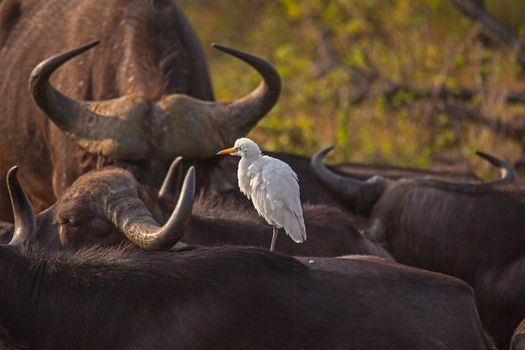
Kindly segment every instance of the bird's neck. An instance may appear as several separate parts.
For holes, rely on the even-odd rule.
[[[242,157],[240,161],[240,163],[244,164],[244,165],[248,166],[255,161],[261,157],[261,155],[256,155],[258,156],[246,157]]]

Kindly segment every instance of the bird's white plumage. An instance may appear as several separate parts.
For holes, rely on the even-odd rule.
[[[256,210],[270,225],[280,228],[284,228],[286,232],[295,242],[300,243],[306,240],[306,232],[299,194],[299,187],[297,174],[293,171],[289,165],[282,161],[268,156],[262,156],[259,147],[252,141],[246,138],[240,138],[235,143],[235,147],[240,150],[236,153],[241,156],[238,169],[238,178],[240,190],[252,201]]]

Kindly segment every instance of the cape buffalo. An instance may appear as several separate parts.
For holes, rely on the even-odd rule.
[[[36,233],[35,218],[29,202],[20,187],[15,185],[11,191],[16,223],[15,234],[9,245],[0,245],[0,305],[0,324],[15,342],[36,349],[204,349],[217,348],[240,349],[430,349],[495,349],[481,327],[471,289],[464,282],[442,275],[386,262],[381,259],[361,257],[341,259],[311,258],[304,264],[294,258],[255,248],[233,248],[229,247],[198,249],[180,253],[148,252],[130,247],[112,248],[94,247],[78,251],[51,252],[25,243]]]
[[[322,165],[321,160],[329,150],[325,149],[312,158],[312,165],[323,185],[351,209],[369,213],[369,223],[364,236],[381,244],[399,262],[456,276],[469,283],[475,290],[478,307],[482,321],[500,348],[507,348],[514,328],[525,316],[525,237],[523,233],[525,226],[525,191],[515,184],[516,175],[511,165],[504,161],[483,153],[478,154],[500,168],[506,173],[501,179],[477,183],[462,183],[445,181],[434,178],[419,178],[390,181],[380,177],[372,178],[365,182],[333,174]]]
[[[249,131],[277,102],[281,85],[279,74],[270,64],[256,57],[220,46],[216,47],[247,62],[262,75],[264,82],[250,94],[232,102],[214,103],[210,80],[203,52],[193,29],[173,0],[78,0],[3,0],[0,9],[0,114],[2,121],[0,125],[0,173],[5,174],[9,164],[21,164],[25,170],[21,178],[38,211],[48,207],[77,177],[100,164],[112,163],[129,168],[144,183],[157,187],[172,159],[179,154],[189,158],[203,158],[212,155]],[[61,64],[91,47],[94,43],[49,59],[33,70],[40,60],[93,40],[101,40],[100,46],[67,65],[51,77],[53,87],[49,82],[50,76]],[[5,185],[0,180],[0,218],[6,220],[11,217]],[[30,96],[26,87],[31,73]]]
[[[116,245],[129,240],[146,249],[167,249],[180,240],[191,245],[222,245],[226,244],[265,247],[272,233],[270,228],[253,209],[247,210],[239,209],[235,199],[218,197],[202,196],[196,201],[190,218],[195,188],[194,169],[190,168],[183,184],[176,214],[172,213],[180,175],[180,157],[173,164],[158,194],[153,195],[139,183],[129,171],[115,167],[107,167],[84,174],[72,184],[53,206],[37,215],[37,239],[41,244],[50,248],[64,247],[77,249],[95,244],[107,246]],[[283,236],[276,244],[276,250],[292,255],[307,256],[338,256],[350,254],[368,254],[390,257],[381,247],[367,240],[354,228],[355,224],[342,210],[333,207],[305,204],[304,215],[309,237],[305,243],[298,245]],[[154,245],[142,238],[139,232],[152,232],[147,238],[153,241],[160,226],[157,222],[169,221],[176,217],[180,225],[166,224],[165,237]],[[8,175],[9,188],[14,186],[16,167]]]

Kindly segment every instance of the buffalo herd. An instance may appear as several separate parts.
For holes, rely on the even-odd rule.
[[[332,165],[322,163],[330,147],[309,158],[287,153],[269,153],[289,164],[299,176],[307,242],[296,244],[281,234],[272,253],[267,248],[272,231],[237,188],[236,159],[213,155],[250,131],[277,103],[281,88],[281,76],[268,61],[239,50],[215,44],[217,49],[250,65],[262,78],[260,85],[245,96],[228,102],[215,102],[204,52],[192,26],[174,0],[2,0],[0,12],[0,221],[0,349],[432,349],[525,349],[525,241],[520,230],[525,228],[525,193],[511,164],[481,151],[478,155],[503,171],[501,178],[486,182],[464,170],[381,167],[347,163]]]

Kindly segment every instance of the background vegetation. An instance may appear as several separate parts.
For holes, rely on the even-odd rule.
[[[309,156],[321,147],[331,144],[338,146],[333,159],[428,167],[426,166],[466,164],[486,170],[473,154],[476,149],[487,151],[513,161],[522,159],[525,142],[521,130],[525,131],[525,85],[525,53],[521,43],[525,36],[525,0],[285,0],[178,0],[181,6],[192,22],[206,48],[217,98],[227,99],[242,95],[258,84],[258,77],[249,68],[209,47],[208,43],[215,41],[259,55],[274,63],[283,77],[284,89],[278,104],[250,135],[268,150],[289,151]]]

